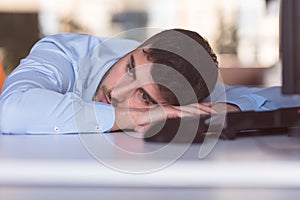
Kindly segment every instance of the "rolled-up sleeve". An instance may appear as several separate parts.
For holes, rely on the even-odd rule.
[[[110,130],[114,121],[114,109],[111,105],[89,101],[83,101],[82,97],[74,92],[74,85],[78,68],[81,62],[88,54],[100,41],[85,35],[66,34],[53,36],[41,40],[34,46],[30,53],[9,76],[4,84],[3,91],[0,97],[0,133],[39,134],[53,134],[87,132],[105,132]]]
[[[257,111],[262,111],[273,110],[281,108],[292,107],[296,107],[300,106],[300,95],[283,95],[281,91],[281,87],[280,86],[261,88],[257,87],[235,86],[228,86],[223,84],[219,82],[216,87],[211,96],[213,98],[209,99],[215,103],[223,102],[236,105],[243,111],[248,111],[252,110]]]

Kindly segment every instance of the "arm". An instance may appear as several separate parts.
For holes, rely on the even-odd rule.
[[[255,87],[235,86],[228,86],[221,84],[223,83],[218,83],[213,93],[215,101],[212,101],[217,104],[221,103],[225,103],[229,104],[229,111],[239,111],[233,108],[238,108],[242,111],[250,111],[248,110],[260,111],[273,110],[281,108],[290,107],[295,107],[300,106],[300,95],[296,95],[292,96],[284,95],[281,94],[281,87],[277,87],[259,88]]]
[[[83,60],[96,45],[100,42],[98,39],[87,36],[70,34],[66,35],[60,35],[43,39],[34,46],[30,53],[10,75],[6,81],[0,99],[0,132],[5,133],[72,133],[80,131],[92,132],[99,131],[103,132],[108,130],[113,126],[114,120],[114,109],[109,105],[87,101],[83,101],[81,96],[74,92],[74,86],[76,79],[76,75]]]
[[[183,106],[163,105],[158,104],[153,106],[149,108],[141,109],[134,109],[118,107],[115,108],[116,113],[115,114],[115,123],[111,131],[120,130],[124,130],[129,129],[134,130],[137,132],[144,132],[155,122],[172,118],[178,118],[192,116],[196,115],[209,114],[212,112],[211,103],[194,103],[187,105]]]

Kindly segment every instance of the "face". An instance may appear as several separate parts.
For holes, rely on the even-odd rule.
[[[151,71],[152,63],[148,60],[146,55],[143,49],[136,49],[119,60],[108,72],[99,85],[93,99],[94,101],[108,103],[114,106],[130,108],[148,108],[156,104],[165,104],[166,102],[162,98],[158,86],[154,82],[151,75]]]

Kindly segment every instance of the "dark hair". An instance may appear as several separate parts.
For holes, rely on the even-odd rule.
[[[153,36],[144,42],[140,47],[147,47],[144,51],[149,61],[153,62],[153,66],[151,73],[153,79],[159,86],[163,98],[172,105],[186,105],[188,104],[202,101],[211,93],[215,86],[218,75],[218,63],[216,54],[215,54],[207,41],[197,33],[192,31],[180,29],[172,29],[163,31]],[[185,83],[184,82],[189,84],[189,88]],[[192,90],[189,89],[191,86]]]

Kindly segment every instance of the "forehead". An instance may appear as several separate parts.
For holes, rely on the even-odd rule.
[[[152,63],[152,62],[148,60],[147,55],[145,52],[147,52],[147,48],[138,48],[136,49],[129,54],[127,55],[130,56],[132,55],[134,57],[136,64],[138,63],[142,65],[145,64],[143,65],[147,64],[151,65]]]

